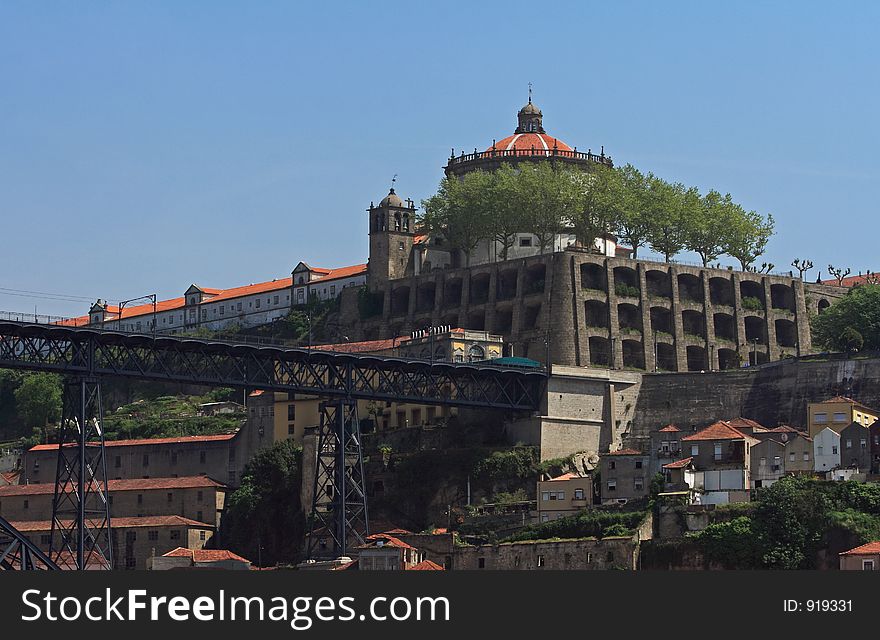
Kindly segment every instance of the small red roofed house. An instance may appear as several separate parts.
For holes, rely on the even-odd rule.
[[[357,570],[406,570],[421,563],[424,559],[424,554],[414,547],[387,533],[380,533],[367,536],[364,544],[357,547],[358,556],[357,563]]]
[[[593,485],[591,476],[572,473],[566,473],[553,478],[547,478],[537,481],[537,522],[545,522],[564,517],[575,515],[591,505],[593,496]]]
[[[147,559],[146,568],[150,570],[195,569],[249,570],[252,566],[250,561],[228,550],[216,549],[191,549],[183,547],[178,547],[159,556],[154,556]]]
[[[873,541],[868,543],[841,553],[839,555],[840,570],[876,570],[880,569],[880,541]]]
[[[600,455],[601,499],[602,504],[624,503],[630,500],[646,498],[648,494],[648,487],[650,479],[650,456],[638,450],[627,448]]]
[[[718,421],[681,439],[682,455],[691,457],[695,469],[693,489],[698,492],[698,500],[703,504],[724,504],[749,500],[751,447],[758,444],[759,440],[736,429],[728,421]]]

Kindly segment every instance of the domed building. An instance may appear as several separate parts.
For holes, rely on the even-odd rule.
[[[606,156],[602,147],[599,154],[595,154],[590,150],[582,152],[546,132],[543,126],[543,115],[541,109],[532,103],[530,96],[528,103],[521,108],[517,114],[518,124],[513,134],[493,142],[485,151],[467,154],[463,152],[456,157],[454,148],[445,168],[446,176],[459,176],[474,170],[491,170],[499,168],[504,163],[515,165],[522,162],[542,161],[546,159],[580,167],[587,170],[593,165],[601,164],[609,167],[613,166],[610,156]]]

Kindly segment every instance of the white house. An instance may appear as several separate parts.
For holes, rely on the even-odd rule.
[[[840,466],[840,434],[829,427],[827,427],[816,433],[813,439],[814,461],[814,467],[815,471],[826,472]]]

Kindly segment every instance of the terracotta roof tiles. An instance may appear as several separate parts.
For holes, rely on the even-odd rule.
[[[733,427],[727,422],[723,421],[719,421],[702,429],[691,435],[681,438],[682,442],[687,441],[727,440],[735,440],[747,438],[747,436]]]
[[[106,440],[105,447],[135,446],[146,445],[179,444],[194,444],[212,442],[228,441],[236,437],[236,433],[230,434],[222,434],[195,436],[185,436],[164,438],[144,439],[118,440]],[[37,451],[54,450],[58,450],[58,443],[53,444],[46,444],[36,445],[28,450],[30,452]]]
[[[838,555],[869,555],[880,554],[880,541],[872,541],[865,544],[841,553]]]

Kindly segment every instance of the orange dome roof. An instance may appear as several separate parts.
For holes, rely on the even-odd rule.
[[[502,139],[485,150],[488,152],[497,151],[513,151],[520,152],[516,155],[527,154],[533,151],[535,155],[548,155],[552,153],[554,149],[561,151],[572,151],[573,149],[564,142],[545,133],[518,133]]]

